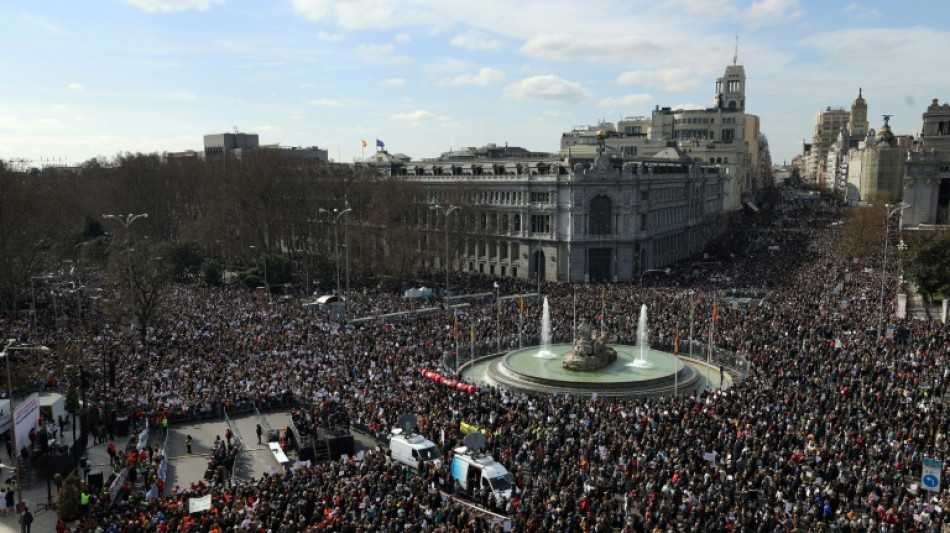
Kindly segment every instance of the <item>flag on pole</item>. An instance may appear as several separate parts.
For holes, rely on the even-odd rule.
[[[524,298],[523,300],[523,295],[519,293],[519,302],[520,312],[524,314],[525,309]]]
[[[605,286],[602,290],[602,317],[606,317],[606,289]]]
[[[695,311],[696,305],[696,301],[694,298],[690,306],[690,310],[689,314],[691,322],[694,318]]]
[[[367,146],[367,142],[364,140],[362,140],[361,143],[362,143],[362,147],[365,148]]]
[[[713,312],[713,323],[717,323],[718,319],[718,301],[716,301],[715,303],[714,301]]]
[[[452,337],[454,341],[458,339],[458,315],[454,313],[454,324]]]
[[[471,334],[471,343],[474,344],[475,340],[475,331],[474,324],[471,324],[470,330]]]
[[[678,327],[675,331],[674,346],[674,354],[678,356],[679,354],[679,330]]]
[[[376,139],[376,147],[381,150],[384,150],[385,148],[384,142],[378,139]]]

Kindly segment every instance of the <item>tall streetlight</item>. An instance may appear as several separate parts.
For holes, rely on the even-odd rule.
[[[879,336],[885,336],[884,325],[884,304],[886,281],[887,255],[889,227],[888,221],[893,214],[905,208],[909,208],[911,204],[903,203],[895,203],[885,204],[883,207],[885,211],[884,226],[884,244],[883,253],[882,278],[880,296],[879,327]]]
[[[444,216],[444,232],[445,254],[445,260],[444,264],[445,272],[445,295],[446,303],[449,296],[449,252],[448,227],[449,215],[462,207],[455,205],[442,206],[438,204],[429,207],[430,210],[442,212]]]
[[[114,219],[119,221],[125,228],[125,240],[128,266],[130,289],[130,329],[134,330],[135,322],[135,310],[134,283],[131,259],[130,238],[130,227],[133,222],[139,219],[148,217],[148,213],[121,215],[103,214],[103,219]]]
[[[268,278],[267,269],[267,258],[266,254],[263,254],[264,278],[265,294],[266,292],[267,301],[270,302],[270,294]],[[251,245],[250,248],[255,250],[259,248],[254,245]]]
[[[39,351],[48,352],[49,348],[41,345],[17,344],[16,339],[8,339],[2,351],[0,351],[0,357],[6,359],[7,394],[10,404],[10,410],[11,424],[10,429],[14,450],[13,456],[16,480],[17,503],[22,502],[20,471],[19,459],[20,454],[16,436],[16,421],[14,415],[14,407],[13,392],[10,365],[10,352],[17,351]]]
[[[340,218],[344,215],[352,211],[352,208],[346,208],[342,210],[337,209],[329,210],[322,208],[320,208],[318,212],[334,216],[334,239],[336,271],[336,282],[337,288],[336,293],[339,298],[341,294],[340,264],[339,257],[339,248],[338,229]]]

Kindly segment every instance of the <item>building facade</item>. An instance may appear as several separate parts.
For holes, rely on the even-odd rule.
[[[908,229],[933,229],[950,226],[950,104],[939,104],[935,98],[923,115],[923,126],[920,136],[913,149],[909,151],[905,166],[905,173],[903,177],[903,201],[911,205],[903,211],[902,223]]]
[[[610,155],[603,136],[593,161],[507,148],[500,153],[494,145],[451,152],[433,160],[413,161],[380,152],[368,160],[385,174],[422,186],[425,204],[440,209],[427,209],[419,216],[430,233],[425,245],[441,251],[441,236],[452,243],[448,268],[475,274],[567,282],[636,280],[648,270],[661,268],[702,251],[711,238],[721,233],[724,225],[723,197],[731,180],[718,165],[698,161],[672,145],[652,155],[627,158]],[[433,254],[435,268],[446,267],[443,254]],[[459,206],[446,221],[445,211],[449,206]]]
[[[723,75],[716,80],[712,107],[703,109],[677,109],[657,106],[650,116],[631,116],[613,123],[603,122],[590,126],[579,127],[561,135],[561,156],[592,161],[598,156],[597,146],[602,132],[607,155],[624,160],[655,155],[672,142],[691,158],[719,166],[722,172],[731,177],[723,198],[723,211],[734,211],[741,208],[743,202],[749,200],[756,189],[766,186],[771,165],[769,158],[760,153],[768,147],[760,135],[760,117],[746,113],[746,77],[743,65],[733,64],[727,66]]]
[[[234,133],[210,134],[204,136],[204,150],[205,156],[210,156],[226,154],[234,154],[239,156],[243,150],[255,150],[259,148],[259,139],[257,134],[243,133],[236,132]]]

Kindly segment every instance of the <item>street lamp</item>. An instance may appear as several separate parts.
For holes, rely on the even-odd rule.
[[[445,260],[444,264],[445,272],[445,297],[446,303],[449,295],[449,252],[448,229],[448,225],[449,215],[456,210],[461,208],[461,206],[454,205],[442,206],[437,204],[429,207],[430,210],[438,211],[443,213],[445,218],[444,225]]]
[[[267,258],[266,254],[262,254],[264,255],[263,259],[264,273],[264,281],[265,291],[268,302],[270,302],[270,294],[268,278],[267,271]],[[258,247],[254,245],[250,245],[250,249],[258,249]]]
[[[883,207],[885,211],[884,226],[884,242],[883,253],[882,276],[880,296],[879,327],[879,335],[885,336],[884,325],[884,304],[886,280],[887,256],[889,226],[888,221],[893,214],[911,206],[903,202],[901,203],[895,203],[885,204]],[[874,206],[878,208],[883,206]]]
[[[119,221],[125,228],[125,240],[128,264],[130,288],[130,329],[134,330],[135,322],[135,308],[134,285],[131,260],[130,237],[130,227],[133,222],[139,219],[148,217],[148,213],[121,215],[103,214],[103,219],[114,219]]]
[[[342,210],[334,209],[331,211],[320,207],[319,212],[322,213],[334,216],[334,240],[335,252],[336,273],[337,297],[340,297],[341,293],[340,263],[339,258],[339,250],[338,227],[340,219],[342,216],[352,211],[352,208],[346,208]],[[346,299],[344,296],[344,303]]]
[[[48,352],[50,348],[40,345],[30,345],[26,344],[16,345],[16,339],[8,339],[4,348],[0,353],[0,357],[6,358],[7,395],[9,399],[11,423],[10,429],[14,450],[13,456],[15,472],[17,499],[17,503],[22,502],[20,471],[19,459],[20,455],[16,435],[16,421],[14,415],[14,407],[13,392],[10,365],[10,352],[15,351],[39,351]]]
[[[495,291],[496,317],[496,352],[500,352],[500,335],[501,305],[499,298],[499,291],[500,287],[498,282],[496,281],[492,284]]]

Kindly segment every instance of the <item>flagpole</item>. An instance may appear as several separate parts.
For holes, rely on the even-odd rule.
[[[680,360],[679,355],[679,331],[678,325],[675,334],[674,353],[676,360],[676,364],[674,368],[674,399],[678,394],[678,377]]]
[[[523,298],[521,294],[519,294],[519,331],[518,335],[519,343],[519,349],[523,348],[523,338],[522,340],[523,332],[523,325],[524,305]]]
[[[573,295],[573,320],[572,341],[572,345],[576,341],[577,323],[577,303],[576,286],[572,285]]]
[[[707,357],[707,383],[711,385],[711,376],[710,372],[711,358],[713,347],[713,340],[717,311],[717,303],[714,295],[713,309],[710,323],[708,344]]]
[[[602,302],[601,325],[600,332],[602,336],[604,332],[605,311],[606,307],[605,298],[606,289],[605,285],[602,289]]]
[[[475,349],[474,345],[475,339],[475,333],[474,322],[471,326],[471,336],[470,349],[472,366],[474,366],[475,356]]]

